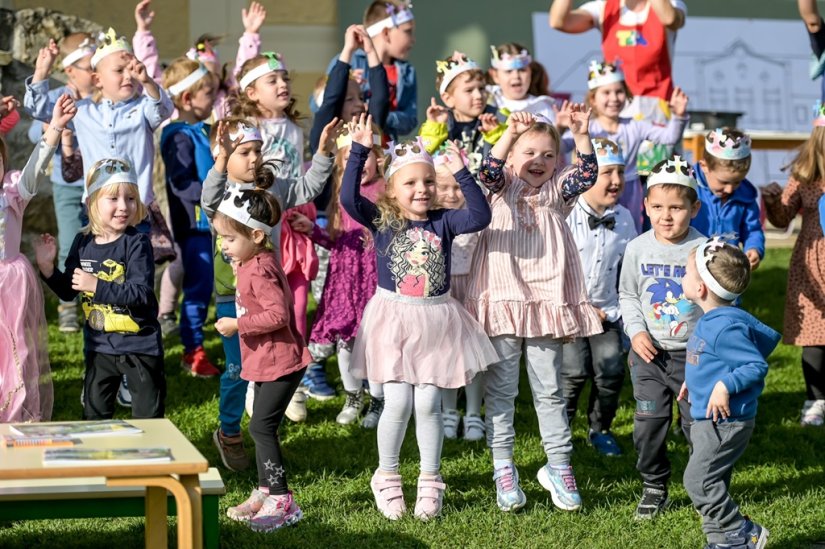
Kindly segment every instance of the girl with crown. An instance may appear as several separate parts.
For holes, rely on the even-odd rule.
[[[53,393],[49,364],[44,302],[40,284],[27,258],[19,252],[24,210],[43,182],[47,180],[46,169],[68,123],[76,114],[76,105],[67,93],[57,99],[49,127],[34,150],[22,172],[7,171],[8,156],[5,141],[0,137],[0,303],[0,346],[3,350],[0,360],[0,423],[47,421],[51,418]]]
[[[269,532],[301,520],[302,513],[288,488],[278,435],[278,429],[290,401],[310,360],[303,338],[297,327],[288,283],[278,259],[271,249],[269,236],[282,213],[276,197],[265,190],[274,178],[267,181],[258,180],[255,188],[245,190],[238,186],[228,189],[218,207],[213,219],[214,227],[221,240],[222,253],[232,261],[237,276],[236,303],[237,318],[223,317],[216,322],[215,328],[224,338],[239,335],[243,368],[240,375],[254,388],[254,406],[249,429],[255,443],[258,485],[246,501],[226,511],[230,518],[247,523],[254,531]]]
[[[775,181],[761,189],[769,221],[780,229],[789,226],[798,214],[802,214],[802,225],[791,256],[785,304],[783,339],[786,344],[802,346],[802,367],[806,388],[806,398],[802,410],[801,425],[818,426],[825,424],[825,325],[822,321],[822,312],[825,308],[825,273],[821,266],[825,261],[825,236],[821,225],[823,210],[821,206],[825,194],[825,105],[819,103],[815,109],[814,127],[811,136],[790,165],[791,175],[784,189]]]
[[[528,113],[514,113],[509,117],[507,130],[485,158],[478,178],[490,193],[492,220],[489,230],[483,232],[475,252],[465,306],[482,323],[500,358],[485,374],[485,395],[487,439],[492,451],[498,507],[505,512],[522,508],[526,501],[513,460],[515,400],[518,394],[519,364],[524,353],[547,462],[538,472],[539,481],[551,494],[556,507],[575,511],[581,504],[570,462],[572,442],[561,384],[562,340],[572,337],[587,337],[602,332],[600,319],[587,297],[577,247],[564,220],[575,205],[577,197],[593,185],[599,176],[596,157],[588,132],[589,110],[580,105],[567,105],[558,113],[557,121],[569,127],[575,138],[577,164],[558,171],[559,134],[553,125]]]
[[[543,116],[551,121],[555,121],[554,99],[546,95],[534,95],[532,91],[535,87],[532,80],[540,75],[533,75],[533,69],[538,63],[534,62],[528,50],[520,44],[513,42],[490,47],[492,54],[488,75],[493,85],[487,87],[492,102],[500,109],[504,109],[508,112],[524,111]]]
[[[359,119],[348,124],[353,143],[343,176],[341,202],[346,212],[370,231],[375,243],[379,289],[367,305],[354,344],[351,367],[352,375],[384,384],[385,407],[378,424],[379,466],[372,478],[371,485],[378,509],[389,519],[398,520],[406,511],[399,468],[399,455],[409,419],[415,408],[416,432],[421,462],[415,517],[425,521],[440,514],[445,485],[439,473],[443,431],[441,415],[441,388],[463,387],[497,358],[481,328],[449,293],[451,245],[455,235],[480,231],[490,222],[490,211],[480,188],[464,166],[457,145],[450,143],[448,163],[466,198],[467,208],[462,210],[433,209],[436,193],[433,161],[420,140],[398,144],[391,143],[388,151],[387,192],[375,202],[361,195],[362,172],[373,147],[371,119],[362,114]]]

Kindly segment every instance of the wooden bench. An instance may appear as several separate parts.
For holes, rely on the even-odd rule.
[[[145,513],[145,487],[111,487],[106,485],[106,479],[102,477],[79,477],[24,480],[0,480],[0,520],[21,520],[46,519],[124,517],[143,517]],[[199,474],[203,504],[203,537],[205,549],[217,549],[219,545],[219,500],[226,490],[217,468],[210,468],[207,473]],[[175,499],[169,496],[168,515],[176,515]]]

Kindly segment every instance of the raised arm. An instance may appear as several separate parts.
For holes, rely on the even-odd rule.
[[[674,6],[671,0],[650,0],[652,9],[658,18],[665,27],[671,30],[677,30],[683,27],[685,23],[685,14],[681,9]]]
[[[399,136],[403,136],[412,132],[419,123],[417,112],[417,77],[414,67],[410,64],[406,64],[405,71],[398,70],[398,76],[399,80],[398,84],[399,102],[397,110],[390,111],[387,116],[386,127],[389,132],[393,132]]]
[[[134,14],[137,29],[132,41],[134,56],[144,64],[149,75],[157,82],[161,81],[162,71],[160,66],[158,49],[153,35],[151,31],[151,25],[154,19],[155,13],[151,8],[151,0],[142,0],[136,5]]]
[[[243,64],[247,61],[259,55],[261,43],[259,31],[266,18],[266,9],[258,2],[253,1],[250,5],[249,9],[242,9],[242,20],[244,27],[244,32],[239,41],[239,46],[236,57],[235,64],[227,82],[230,87],[237,87],[236,78]]]
[[[799,181],[791,177],[784,189],[777,183],[773,182],[761,189],[766,209],[767,218],[772,224],[778,228],[787,228],[799,212],[802,207],[802,199],[799,187],[800,185]]]
[[[453,173],[454,177],[459,184],[465,199],[466,209],[447,210],[444,215],[447,223],[453,234],[463,234],[477,232],[488,226],[492,218],[491,209],[481,189],[468,169],[464,166],[459,148],[456,143],[452,142],[448,144],[447,165]]]
[[[319,143],[318,150],[313,157],[310,169],[302,176],[294,180],[277,179],[275,183],[275,194],[282,198],[282,206],[286,209],[292,208],[310,202],[322,192],[332,172],[334,158],[331,153],[335,145],[335,136],[341,124],[337,118],[333,118],[323,129]]]
[[[324,90],[323,100],[314,117],[309,139],[310,149],[313,153],[317,150],[323,128],[337,116],[340,116],[344,104],[351,65],[352,55],[356,47],[356,41],[354,37],[354,29],[358,25],[351,25],[345,33],[345,44],[338,58],[334,60],[332,68],[328,72],[327,81]]]
[[[34,241],[35,258],[41,275],[45,282],[62,301],[71,301],[80,293],[72,288],[72,273],[80,266],[78,249],[80,241],[85,236],[79,232],[73,241],[65,262],[63,272],[54,266],[57,253],[57,241],[51,234],[45,234]]]
[[[39,51],[33,75],[26,82],[26,92],[24,98],[24,106],[33,118],[45,122],[49,120],[55,104],[48,96],[48,79],[54,62],[59,52],[58,48],[54,40],[50,39],[49,44]]]
[[[589,12],[580,9],[572,10],[572,0],[554,0],[551,5],[549,12],[549,21],[550,27],[567,33],[581,33],[590,30],[596,26],[592,16]]]

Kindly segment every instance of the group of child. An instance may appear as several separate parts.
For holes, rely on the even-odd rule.
[[[574,511],[583,505],[571,463],[571,424],[585,383],[593,381],[587,408],[590,443],[605,456],[623,452],[611,432],[624,378],[623,333],[629,341],[628,361],[636,404],[633,438],[644,488],[635,517],[649,520],[666,508],[671,470],[665,448],[676,400],[691,454],[684,480],[711,547],[763,547],[769,531],[741,515],[728,493],[731,469],[749,441],[770,355],[780,336],[737,306],[765,252],[756,188],[745,179],[752,159],[748,135],[726,127],[709,132],[703,157],[692,167],[677,154],[653,167],[643,184],[634,162],[642,140],[675,146],[687,123],[687,95],[675,87],[667,127],[622,117],[629,94],[620,67],[604,61],[591,63],[585,104],[561,103],[534,91],[539,72],[527,49],[515,43],[494,47],[489,74],[460,51],[437,63],[436,84],[443,107],[433,97],[416,140],[397,141],[417,126],[415,70],[406,59],[415,41],[412,6],[391,0],[372,1],[362,25],[351,25],[322,91],[314,96],[309,168],[304,171],[304,143],[284,58],[273,52],[260,53],[257,33],[267,13],[256,1],[242,14],[245,30],[234,72],[222,69],[211,36],[165,68],[159,85],[150,0],[136,7],[135,50],[111,29],[96,42],[79,33],[41,49],[23,104],[36,120],[37,146],[23,172],[7,172],[5,144],[0,165],[0,286],[4,305],[0,341],[12,353],[3,363],[2,421],[48,421],[52,402],[41,291],[30,263],[19,253],[23,210],[44,180],[52,157],[60,241],[45,234],[34,243],[40,276],[60,299],[60,325],[69,331],[82,307],[86,365],[83,418],[111,418],[116,401],[130,403],[133,417],[162,417],[166,395],[161,320],[154,284],[155,265],[148,209],[153,207],[154,133],[159,127],[170,219],[183,276],[169,274],[160,298],[177,302],[176,277],[182,290],[180,328],[185,368],[195,376],[220,375],[219,423],[213,438],[225,466],[236,471],[250,466],[240,429],[245,407],[249,412],[259,482],[249,498],[226,513],[257,531],[273,531],[303,517],[288,486],[278,438],[281,419],[305,420],[307,396],[331,398],[322,362],[335,352],[346,399],[337,422],[350,424],[363,415],[367,385],[371,403],[361,425],[377,429],[379,462],[370,484],[379,511],[393,521],[406,513],[398,455],[413,410],[421,461],[414,515],[424,521],[440,515],[446,485],[439,472],[443,437],[488,440],[498,508],[512,512],[527,504],[515,462],[515,403],[524,359],[547,463],[536,474],[557,508]],[[825,418],[822,324],[810,325],[825,283],[812,267],[825,253],[825,238],[817,220],[822,189],[825,111],[819,110],[811,139],[793,163],[789,185],[761,189],[770,220],[783,227],[802,209],[804,226],[793,255],[786,312],[786,342],[801,345],[808,394],[801,422],[820,426]],[[213,290],[225,358],[222,374],[203,351],[203,330]],[[320,265],[326,276],[313,327],[307,326],[307,299]],[[47,76],[60,55],[69,85],[49,92]],[[462,423],[456,397],[465,387],[466,413]]]

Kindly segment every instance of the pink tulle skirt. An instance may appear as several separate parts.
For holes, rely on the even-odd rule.
[[[17,422],[48,421],[51,417],[53,401],[53,389],[48,357],[48,343],[44,310],[44,300],[40,284],[31,265],[25,256],[20,255],[10,260],[0,261],[0,423]]]
[[[399,381],[415,385],[430,384],[443,388],[457,388],[469,384],[478,373],[486,370],[487,366],[498,361],[496,352],[480,325],[470,316],[458,301],[448,295],[424,298],[404,296],[378,287],[365,309],[354,344],[350,370],[355,377],[381,383]]]

